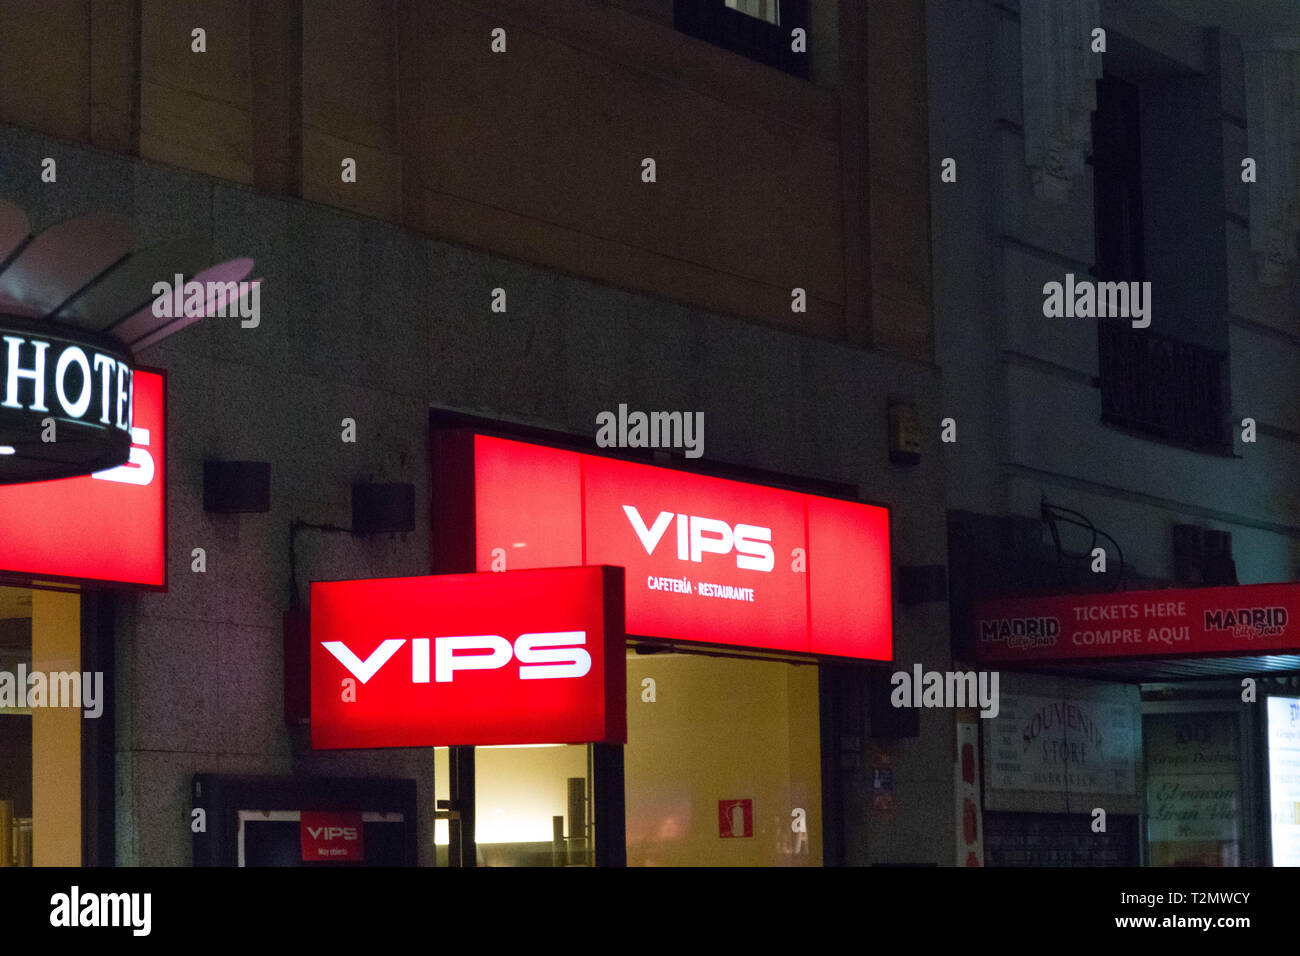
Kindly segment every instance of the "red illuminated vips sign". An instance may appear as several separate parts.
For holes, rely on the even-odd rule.
[[[626,568],[627,630],[634,635],[884,661],[892,658],[889,517],[885,508],[454,430],[434,433],[434,558],[449,567],[472,562],[479,571],[604,563]]]
[[[568,567],[495,574],[472,574],[312,583],[311,588],[311,736],[314,749],[551,743],[626,742],[626,675],[622,569],[609,567]]]
[[[0,571],[33,577],[112,582],[162,588],[166,585],[164,476],[166,472],[165,449],[164,376],[137,369],[133,376],[133,413],[130,456],[126,464],[79,477],[0,486]]]
[[[1258,585],[979,600],[974,606],[973,623],[977,659],[987,662],[1041,661],[1182,655],[1279,653],[1300,651],[1300,584],[1266,584]]]

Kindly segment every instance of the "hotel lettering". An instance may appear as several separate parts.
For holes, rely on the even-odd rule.
[[[122,356],[115,356],[92,346],[21,334],[3,334],[4,375],[2,408],[19,410],[42,416],[51,415],[58,419],[111,428],[129,435],[133,418],[133,372]]]

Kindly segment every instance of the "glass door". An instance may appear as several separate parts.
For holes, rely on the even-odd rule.
[[[0,587],[0,866],[79,866],[81,862],[81,736],[83,715],[97,718],[104,708],[102,676],[85,687],[81,671],[80,594],[65,590]]]
[[[473,760],[474,798],[473,830],[476,847],[475,859],[478,866],[594,866],[593,761],[592,745],[548,745],[475,747]],[[435,748],[435,798],[441,801],[450,799],[450,748]],[[449,820],[437,819],[435,836],[438,865],[448,865]]]
[[[1250,737],[1238,702],[1230,698],[1143,703],[1143,749],[1145,758],[1147,863],[1152,866],[1191,866],[1224,867],[1251,865],[1252,834],[1250,816],[1242,808],[1255,806],[1250,793]]]

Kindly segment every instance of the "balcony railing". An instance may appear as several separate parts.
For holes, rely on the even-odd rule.
[[[1227,354],[1144,329],[1136,330],[1124,324],[1103,320],[1098,323],[1099,360],[1102,416],[1104,422],[1199,450],[1219,454],[1231,454],[1234,448],[1228,421]]]

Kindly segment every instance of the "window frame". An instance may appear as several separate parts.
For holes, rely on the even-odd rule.
[[[804,29],[806,38],[810,32],[809,0],[778,0],[778,25],[725,6],[724,0],[673,0],[673,25],[676,30],[806,80],[811,76],[810,52],[796,53],[791,48],[791,31],[797,28]]]

